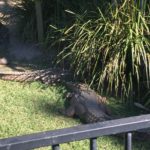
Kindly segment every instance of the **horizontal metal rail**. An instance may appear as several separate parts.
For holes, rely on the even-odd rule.
[[[84,125],[80,125],[75,127],[68,128],[55,130],[53,131],[49,131],[38,133],[21,136],[8,138],[0,140],[0,150],[25,150],[42,147],[47,146],[52,146],[53,150],[58,150],[59,148],[59,144],[64,143],[86,139],[90,139],[90,145],[91,149],[96,150],[96,138],[101,136],[108,135],[112,135],[122,133],[127,133],[126,135],[126,139],[125,144],[126,142],[126,148],[124,149],[131,149],[132,140],[131,142],[132,135],[129,133],[135,131],[142,129],[150,128],[150,115],[142,115],[140,116],[132,117],[102,122],[91,124]]]

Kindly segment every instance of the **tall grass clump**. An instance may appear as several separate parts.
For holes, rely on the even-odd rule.
[[[51,48],[53,42],[55,42],[55,39],[60,38],[58,37],[58,33],[55,29],[54,31],[53,28],[56,29],[55,27],[59,28],[63,28],[68,27],[73,24],[74,20],[75,22],[75,17],[72,16],[68,14],[65,10],[71,10],[80,14],[84,13],[86,10],[90,11],[94,11],[95,7],[97,6],[98,2],[97,0],[75,0],[77,1],[71,0],[50,0],[52,1],[43,0],[42,2],[43,14],[45,30],[45,36],[46,34],[45,43],[46,45]],[[101,8],[106,8],[102,6],[105,6],[107,3],[108,5],[108,0],[100,0],[101,4]]]
[[[142,2],[139,0],[124,0],[119,3],[114,4],[103,11],[99,8],[93,12],[86,12],[82,14],[78,14],[69,10],[68,12],[77,19],[70,27],[59,30],[63,36],[58,40],[65,44],[65,48],[61,51],[58,57],[58,63],[62,60],[70,60],[70,66],[74,71],[76,75],[81,77],[87,81],[95,86],[99,91],[110,94],[114,93],[118,96],[125,100],[129,99],[129,97],[134,99],[140,96],[140,91],[143,84],[146,89],[149,89],[150,83],[150,14],[149,1],[143,0]]]

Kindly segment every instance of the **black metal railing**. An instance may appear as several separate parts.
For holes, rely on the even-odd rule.
[[[42,147],[47,146],[52,146],[52,150],[58,150],[60,149],[59,144],[86,139],[90,139],[90,148],[91,150],[95,150],[97,149],[97,145],[96,141],[97,137],[103,136],[106,135],[112,135],[121,133],[125,133],[125,150],[131,150],[132,148],[132,132],[135,131],[142,129],[150,128],[150,115],[144,115],[140,116],[126,118],[108,121],[91,124],[84,125],[80,125],[75,127],[68,128],[55,130],[53,131],[49,131],[38,133],[21,136],[8,138],[0,140],[0,150],[25,150]]]

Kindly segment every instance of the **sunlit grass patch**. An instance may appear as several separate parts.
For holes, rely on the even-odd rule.
[[[66,127],[71,126],[78,123],[72,119],[69,119],[62,116],[58,113],[58,107],[60,107],[63,103],[63,95],[65,91],[64,87],[54,87],[56,86],[51,87],[47,87],[39,83],[26,84],[23,84],[11,82],[0,81],[0,115],[0,128],[1,132],[0,133],[0,137],[4,137],[13,136],[24,134],[53,129]]]

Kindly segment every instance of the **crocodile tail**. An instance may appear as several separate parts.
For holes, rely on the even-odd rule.
[[[21,82],[25,80],[26,80],[27,77],[26,76],[22,74],[18,75],[19,74],[15,75],[17,74],[1,74],[0,76],[2,80],[16,81],[20,81]]]
[[[0,73],[0,78],[4,80],[16,81],[23,82],[40,81],[45,84],[50,84],[58,82],[62,79],[63,79],[63,77],[68,75],[67,72],[66,72],[52,69],[49,69],[45,70],[41,70],[30,72],[13,72],[9,73],[3,72],[5,73]]]
[[[13,73],[15,74],[11,73],[13,74],[2,74],[0,75],[2,80],[16,81],[23,82],[35,81],[36,79],[35,75],[32,73],[33,74],[29,73],[30,74],[24,73],[17,73],[19,74]]]

